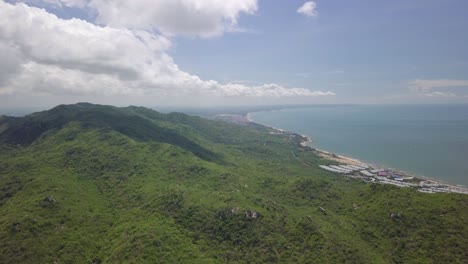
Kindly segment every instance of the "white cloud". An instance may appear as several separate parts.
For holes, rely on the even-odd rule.
[[[468,80],[444,79],[431,79],[427,80],[423,79],[415,79],[408,82],[408,88],[413,92],[421,94],[432,97],[455,97],[458,95],[454,92],[440,91],[445,89],[451,89],[458,88],[456,89],[464,88],[468,88]]]
[[[192,35],[204,37],[210,37],[220,35],[224,32],[251,32],[238,26],[238,20],[241,14],[254,14],[258,8],[257,0],[129,0],[18,0],[18,1],[27,3],[47,5],[55,7],[70,7],[85,8],[97,15],[95,22],[101,25],[107,25],[113,27],[120,27],[132,29],[141,29],[151,31],[158,31],[167,36],[180,35]]]
[[[12,78],[19,73],[21,69],[20,65],[21,65],[23,61],[20,53],[18,49],[9,45],[5,43],[0,42],[0,52],[1,56],[0,65],[0,87],[6,84]]]
[[[308,78],[312,76],[312,73],[296,73],[293,75],[304,78]]]
[[[317,6],[315,2],[313,1],[307,1],[309,2],[305,2],[297,11],[299,13],[309,17],[314,17],[318,15],[318,13],[316,9]]]
[[[438,91],[433,91],[435,92],[429,92],[424,94],[425,96],[432,97],[455,97],[457,96],[453,93],[442,92]]]
[[[313,91],[296,87],[290,89],[274,84],[251,86],[233,83],[223,84],[213,80],[206,81],[179,69],[177,65],[166,52],[171,47],[171,41],[167,37],[151,34],[146,31],[112,27],[108,26],[100,27],[79,19],[63,20],[41,9],[21,4],[11,5],[0,0],[0,50],[2,57],[0,64],[0,94],[24,93],[67,94],[130,95],[147,95],[159,97],[169,95],[228,96],[261,97],[289,97],[334,95],[330,92]]]
[[[437,88],[461,87],[467,87],[468,89],[468,80],[445,79],[432,79],[428,80],[422,79],[417,79],[410,81],[409,84],[410,89],[417,91],[424,91],[431,90]]]
[[[329,71],[324,74],[333,75],[343,74],[346,72],[342,70],[331,70],[333,71]]]
[[[134,0],[130,1],[126,0],[91,0],[89,6],[98,10],[97,22],[103,24],[118,27],[124,27],[150,30],[155,28],[168,35],[179,34],[197,35],[207,37],[221,34],[225,31],[235,29],[238,24],[238,18],[242,13],[249,14],[254,14],[257,10],[257,0],[151,0]]]

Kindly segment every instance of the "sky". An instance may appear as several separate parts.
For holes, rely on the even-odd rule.
[[[288,0],[40,0],[0,1],[0,105],[4,107],[39,106],[44,107],[65,103],[88,102],[119,105],[172,106],[200,106],[298,104],[468,104],[468,0],[322,0],[310,1]]]

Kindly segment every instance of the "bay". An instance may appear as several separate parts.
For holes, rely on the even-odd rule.
[[[250,113],[249,117],[255,122],[296,132],[310,137],[313,141],[311,146],[316,148],[359,159],[365,162],[405,171],[412,174],[436,179],[453,184],[459,184],[468,186],[468,105],[416,105],[380,106],[317,106],[304,108],[286,109],[275,111],[267,111]]]

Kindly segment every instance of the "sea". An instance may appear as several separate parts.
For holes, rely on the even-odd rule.
[[[358,159],[364,162],[398,170],[417,176],[423,176],[451,184],[468,186],[468,105],[402,105],[380,106],[344,105],[320,106],[256,112],[249,113],[249,117],[255,122],[269,126],[295,132],[307,136],[312,139],[311,147]]]

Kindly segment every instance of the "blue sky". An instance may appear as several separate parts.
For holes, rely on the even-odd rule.
[[[107,103],[124,104],[129,99],[130,103],[153,104],[209,104],[215,102],[221,104],[333,103],[375,103],[382,104],[415,103],[468,103],[468,2],[464,0],[449,0],[343,1],[333,0],[313,1],[314,13],[309,15],[297,12],[307,1],[286,0],[272,1],[239,0],[235,1],[193,0],[196,10],[162,0],[153,1],[137,0],[141,5],[99,0],[27,0],[23,13],[33,12],[30,6],[45,7],[47,14],[40,14],[48,24],[57,23],[58,32],[67,27],[71,38],[76,39],[73,32],[81,32],[86,25],[65,25],[62,20],[73,18],[85,19],[86,23],[108,29],[127,30],[136,36],[136,42],[141,38],[139,31],[151,36],[153,43],[145,42],[152,62],[134,61],[132,56],[122,58],[120,54],[109,54],[109,63],[90,64],[90,57],[78,53],[73,60],[55,54],[45,55],[41,58],[33,54],[20,54],[26,62],[19,66],[21,77],[32,83],[25,87],[11,81],[0,81],[0,91],[4,103],[27,105],[33,96],[51,104],[61,100],[67,102],[90,100]],[[15,46],[44,49],[44,42],[33,38],[17,40],[7,36],[0,37],[5,42],[7,50]],[[115,62],[122,62],[122,71],[136,68],[149,74],[129,82],[118,73],[113,73]],[[34,88],[44,84],[43,75],[49,73],[56,78],[58,70],[65,70],[74,81],[63,80],[54,81],[55,88]],[[23,68],[33,62],[34,74],[42,73],[41,78],[25,76]],[[32,24],[28,27],[4,26],[26,34],[37,25]],[[98,37],[93,43],[113,43],[112,39]],[[79,88],[58,87],[62,81],[65,85],[75,84]],[[119,76],[116,80],[100,78],[104,75]],[[18,5],[10,6],[10,14],[18,10]],[[73,53],[76,49],[67,50],[60,46],[55,49]],[[100,89],[113,84],[120,89]],[[93,72],[77,65],[100,69]],[[86,78],[95,80],[94,85],[87,85]],[[86,43],[87,34],[78,36]],[[56,14],[59,18],[49,18],[48,14]],[[113,6],[118,12],[109,14]],[[149,73],[158,71],[157,78]],[[56,32],[46,31],[52,35]],[[18,1],[7,1],[12,4]]]
[[[249,80],[259,82],[274,82],[297,86],[316,88],[325,87],[344,97],[344,101],[357,101],[368,96],[405,96],[408,92],[408,81],[415,79],[466,79],[468,75],[468,28],[468,1],[390,1],[317,1],[318,17],[308,18],[297,14],[295,6],[300,6],[303,1],[260,1],[260,10],[256,16],[246,16],[240,24],[257,32],[250,34],[229,34],[221,38],[207,40],[201,39],[182,39],[178,40],[172,54],[182,69],[189,69],[203,77],[233,80]]]

